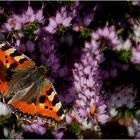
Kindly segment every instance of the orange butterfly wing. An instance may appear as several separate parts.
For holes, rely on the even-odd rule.
[[[40,94],[37,98],[37,102],[26,103],[26,100],[25,102],[20,100],[13,101],[13,102],[9,104],[10,107],[17,116],[19,119],[23,119],[26,120],[31,121],[40,119],[45,121],[48,124],[55,127],[60,128],[65,127],[65,117],[61,102],[60,102],[59,98],[54,89],[51,85],[47,84]]]
[[[7,105],[11,108],[11,109],[14,114],[15,112],[15,116],[16,115],[18,119],[26,120],[30,121],[37,120],[37,116],[36,113],[37,115],[36,105],[34,103],[28,104],[28,103],[17,100],[18,101],[14,101],[13,103]]]
[[[45,88],[41,93],[39,97],[39,102],[37,104],[37,108],[38,114],[40,118],[45,120],[48,123],[52,125],[54,125],[58,127],[65,127],[65,117],[62,105],[56,92],[54,88],[51,84],[47,84]]]
[[[25,55],[19,52],[14,48],[11,47],[7,44],[3,44],[5,43],[1,44],[0,45],[0,90],[4,95],[7,90],[8,86],[7,85],[8,79],[7,81],[8,77],[8,74],[12,71],[17,69],[21,69],[21,68],[23,69],[28,66],[31,65],[31,66],[35,64],[34,63],[28,59]]]

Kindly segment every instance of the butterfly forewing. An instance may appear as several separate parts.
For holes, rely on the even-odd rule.
[[[9,79],[8,80],[9,76],[9,73],[11,73],[11,71],[16,71],[16,69],[23,69],[27,67],[28,66],[34,66],[35,64],[23,54],[17,51],[16,49],[5,43],[1,44],[0,45],[0,65],[1,63],[0,68],[0,91],[4,94],[5,94],[8,88],[8,87],[7,83]]]
[[[64,127],[65,125],[65,117],[62,105],[56,92],[52,84],[46,79],[46,85],[42,92],[41,93],[38,99],[39,99],[37,104],[37,108],[38,114],[40,118],[45,120],[48,124],[53,125],[59,127]]]

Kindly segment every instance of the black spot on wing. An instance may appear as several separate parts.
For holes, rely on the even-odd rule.
[[[45,109],[48,109],[48,106],[45,106]]]
[[[52,94],[51,93],[53,92],[53,89],[51,87],[48,92],[47,90],[46,93],[48,96]]]
[[[13,69],[17,67],[17,65],[19,64],[14,63],[10,64],[10,65],[9,69]]]
[[[1,50],[3,51],[7,51],[10,47],[5,45],[6,46],[2,46]]]
[[[6,60],[6,63],[8,63],[8,60]]]
[[[19,63],[22,64],[28,59],[24,58],[22,59],[21,60],[20,58]]]
[[[23,54],[17,51],[14,51],[14,52],[9,55],[13,57],[20,56]]]
[[[5,81],[10,81],[14,73],[13,71],[9,70],[7,70],[7,74],[5,78],[7,80]]]
[[[56,114],[59,116],[63,116],[61,115],[64,114],[62,106],[57,112]]]
[[[55,106],[59,101],[59,99],[57,95],[55,95],[53,101],[52,100],[52,105]]]
[[[40,96],[39,101],[40,103],[44,103],[46,100],[46,96],[44,95],[45,96]]]

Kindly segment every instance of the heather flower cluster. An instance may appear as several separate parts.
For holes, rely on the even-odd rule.
[[[60,9],[61,10],[56,12],[56,16],[54,17],[50,17],[49,19],[49,23],[47,27],[45,27],[46,31],[48,31],[48,32],[53,34],[59,30],[64,29],[62,28],[67,28],[71,26],[71,22],[73,17],[73,15],[68,15],[68,12],[66,11],[66,7],[63,7]]]
[[[42,119],[34,122],[29,122],[17,119],[15,115],[11,113],[4,100],[0,97],[0,128],[1,134],[0,138],[16,139],[33,138],[65,139],[66,138],[82,139],[87,138],[93,139],[100,138],[140,138],[140,115],[139,102],[140,98],[139,94],[140,88],[140,37],[140,5],[138,1],[107,2],[77,1],[28,1],[23,2],[9,1],[2,1],[0,4],[0,41],[7,41],[15,48],[26,55],[35,62],[37,66],[44,65],[46,68],[46,78],[51,81],[59,96],[63,106],[66,117],[66,128],[60,129],[51,128]]]

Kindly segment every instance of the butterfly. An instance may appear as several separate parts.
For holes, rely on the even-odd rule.
[[[46,70],[45,66],[41,66],[37,67],[33,61],[25,55],[19,52],[14,48],[10,46],[11,45],[7,43],[4,43],[0,44],[0,90],[4,99],[8,99],[7,104],[8,108],[16,115],[18,119],[30,121],[31,122],[40,119],[44,121],[48,124],[50,125],[58,128],[65,127],[66,124],[64,111],[61,103],[55,89],[50,81],[46,78],[45,73],[46,75]]]

